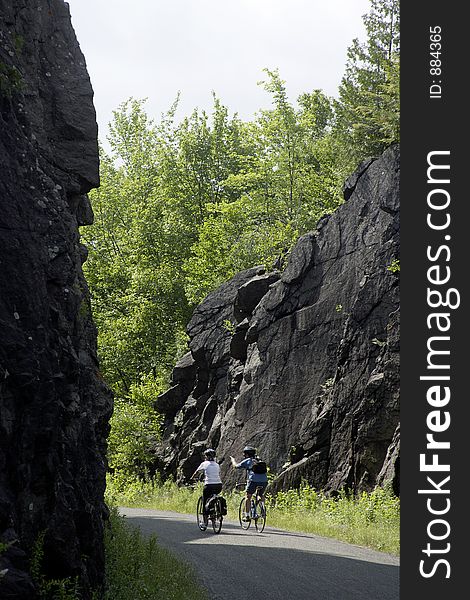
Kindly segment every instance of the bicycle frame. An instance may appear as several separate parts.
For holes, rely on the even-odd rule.
[[[197,516],[198,526],[201,531],[205,531],[207,528],[209,519],[212,523],[214,533],[220,533],[223,519],[222,508],[219,494],[212,494],[207,500],[205,506],[203,495],[198,498],[197,507]],[[207,505],[211,502],[212,505],[209,511],[207,511]],[[204,515],[203,523],[200,519],[200,516]]]
[[[257,533],[262,533],[264,529],[266,521],[266,510],[264,500],[263,488],[261,486],[257,486],[253,494],[251,495],[250,502],[249,518],[247,520],[242,516],[246,509],[246,494],[241,500],[239,508],[239,519],[242,529],[247,530],[249,529],[251,522],[254,522]],[[240,487],[239,483],[236,487]],[[260,509],[258,512],[258,506]]]

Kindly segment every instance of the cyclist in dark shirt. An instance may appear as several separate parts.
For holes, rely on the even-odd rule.
[[[253,465],[257,462],[258,458],[256,454],[256,448],[247,445],[243,450],[244,459],[238,464],[234,458],[235,457],[230,456],[231,462],[234,468],[241,469],[245,469],[247,472],[247,484],[245,489],[246,495],[245,514],[241,520],[249,522],[250,518],[249,514],[252,494],[255,492],[257,487],[262,488],[262,498],[264,498],[264,492],[268,484],[268,480],[267,473],[255,473],[253,470]]]

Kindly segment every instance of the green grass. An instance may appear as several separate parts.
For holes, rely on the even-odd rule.
[[[318,492],[306,484],[299,489],[279,493],[275,499],[267,496],[267,524],[274,527],[324,536],[398,555],[400,548],[399,536],[400,522],[400,508],[399,499],[388,489],[378,488],[372,492],[349,498],[344,492],[334,499]],[[151,508],[186,513],[193,513],[202,488],[202,483],[195,487],[179,487],[173,482],[153,482],[131,481],[116,477],[108,479],[107,499],[114,504],[131,507]],[[238,507],[243,494],[239,492],[224,490],[223,495],[227,500],[228,518],[238,520]]]
[[[106,591],[103,600],[173,600],[208,600],[206,593],[197,582],[195,574],[190,566],[176,557],[170,552],[158,546],[156,536],[144,537],[138,529],[128,525],[114,508],[111,512],[110,526],[107,530],[105,538],[106,558]]]

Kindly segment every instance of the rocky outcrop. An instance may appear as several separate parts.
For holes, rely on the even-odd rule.
[[[91,223],[93,216],[86,192],[99,184],[96,118],[92,101],[93,94],[84,60],[71,25],[68,5],[60,0],[0,0],[0,450],[0,598],[34,599],[36,591],[28,571],[32,547],[42,541],[42,574],[55,578],[78,578],[83,599],[91,598],[91,590],[101,585],[103,573],[103,532],[106,440],[111,404],[110,394],[99,375],[96,352],[96,333],[90,314],[88,293],[81,269],[87,252],[80,242],[78,226]]]
[[[166,412],[168,419],[159,453],[159,463],[164,472],[181,480],[190,475],[200,459],[203,446],[216,447],[225,481],[232,484],[236,476],[227,461],[228,455],[240,456],[244,444],[255,445],[277,476],[270,489],[274,490],[299,485],[304,479],[318,488],[333,491],[345,486],[355,490],[370,489],[389,480],[398,492],[399,428],[399,274],[388,267],[399,257],[399,148],[391,147],[380,158],[363,163],[345,184],[345,202],[336,212],[321,219],[316,230],[303,236],[291,252],[286,270],[281,274],[244,271],[209,296],[196,310],[188,328],[190,350],[174,373],[185,373],[184,364],[191,367],[167,395],[177,398]],[[161,396],[156,406],[163,408]]]
[[[165,415],[165,438],[170,444],[160,457],[164,472],[192,474],[201,458],[201,448],[209,438],[212,446],[216,446],[220,432],[220,418],[232,403],[240,384],[243,369],[240,362],[230,356],[231,342],[239,330],[234,325],[234,304],[244,307],[238,309],[247,311],[250,304],[245,284],[265,279],[265,269],[259,266],[240,273],[209,295],[201,305],[197,307],[188,325],[188,331],[190,338],[190,350],[177,364],[172,375],[172,385],[166,393],[158,397],[154,408]],[[250,288],[255,295],[260,294],[256,285]],[[240,303],[240,290],[242,290],[243,302]]]

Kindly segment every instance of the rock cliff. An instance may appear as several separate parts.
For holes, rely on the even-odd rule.
[[[225,482],[234,483],[236,475],[229,465],[228,455],[240,457],[244,444],[255,445],[277,476],[270,489],[274,490],[299,485],[303,478],[318,488],[334,491],[344,486],[363,491],[389,480],[398,493],[399,449],[399,273],[390,266],[399,258],[399,147],[388,149],[380,158],[363,163],[344,185],[345,203],[331,215],[321,218],[316,231],[304,235],[293,249],[284,273],[265,273],[261,267],[242,272],[208,296],[195,311],[188,327],[190,350],[174,368],[171,388],[157,399],[156,408],[167,416],[158,461],[163,473],[184,481],[199,463],[204,446],[216,447]]]
[[[80,243],[78,226],[91,223],[93,216],[86,192],[99,184],[96,118],[92,100],[93,94],[84,59],[71,26],[68,4],[60,0],[0,0],[0,427],[0,598],[33,599],[36,593],[28,572],[32,546],[39,543],[44,554],[41,569],[43,574],[55,578],[78,578],[83,598],[91,598],[91,589],[100,585],[103,573],[103,532],[106,439],[112,399],[97,370],[96,332],[91,318],[87,287],[81,270],[87,252]]]

